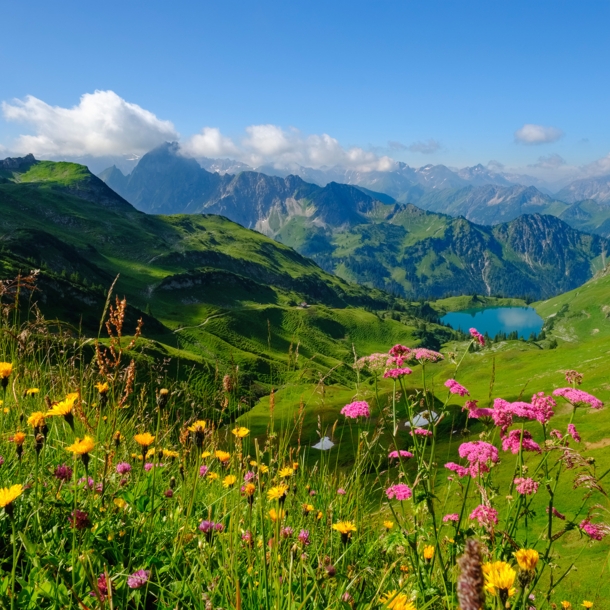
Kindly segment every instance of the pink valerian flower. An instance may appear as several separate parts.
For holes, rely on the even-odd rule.
[[[408,353],[408,360],[415,360],[421,363],[426,362],[430,362],[434,363],[444,359],[444,357],[441,353],[431,350],[424,348],[417,348]]]
[[[521,447],[525,451],[541,452],[540,446],[533,440],[530,432],[526,430],[522,431],[518,429],[516,430],[512,430],[502,441],[502,448],[505,452],[509,450],[516,455]]]
[[[601,541],[608,533],[608,527],[606,526],[598,525],[590,523],[589,519],[586,519],[581,522],[579,526],[581,530],[585,532],[591,539]]]
[[[461,478],[462,478],[470,474],[470,469],[460,465],[453,462],[445,463],[445,468],[446,468],[456,473]]]
[[[592,409],[601,409],[603,406],[603,402],[590,394],[581,390],[570,388],[560,388],[553,391],[553,396],[561,396],[576,407],[587,403]]]
[[[365,368],[372,372],[379,372],[383,370],[386,366],[387,354],[383,353],[374,353],[370,355],[359,359],[358,359],[354,365],[354,368],[358,370]]]
[[[565,520],[566,519],[565,515],[561,514],[554,506],[552,509],[552,515],[561,520]],[[547,506],[546,510],[547,514],[549,513],[549,509]]]
[[[203,477],[207,474],[209,469],[208,466],[204,465],[202,465],[199,470],[199,476]]]
[[[581,442],[581,438],[574,424],[568,424],[567,429],[567,433],[573,438],[575,442]]]
[[[410,452],[405,450],[395,451],[397,450],[393,451],[388,454],[388,458],[392,458],[396,459],[403,458],[407,459],[413,457],[413,454]]]
[[[465,404],[462,410],[468,410],[468,418],[477,419],[485,417],[492,417],[493,413],[493,410],[488,408],[478,408],[478,400],[468,400]]]
[[[396,368],[388,370],[384,373],[383,378],[391,378],[396,379],[403,376],[411,374],[412,370],[406,367],[401,368]]]
[[[449,390],[451,394],[456,394],[463,397],[463,396],[470,395],[468,390],[463,386],[453,379],[448,379],[444,384]]]
[[[249,471],[244,474],[244,479],[243,477],[244,482],[248,482],[256,478],[255,472]]]
[[[522,495],[531,495],[535,494],[538,490],[540,483],[530,478],[515,478],[514,483],[516,487],[517,492]]]
[[[457,514],[448,514],[443,517],[442,521],[446,523],[447,522],[458,522],[459,520],[459,515]]]
[[[499,456],[498,449],[494,446],[483,441],[466,442],[460,445],[458,452],[461,457],[467,459],[469,463],[469,474],[474,477],[478,476],[479,474],[489,472],[489,464],[498,462]]]
[[[542,397],[539,395],[535,395],[537,402],[537,407],[532,404],[520,401],[511,403],[501,398],[495,399],[492,415],[495,425],[501,428],[501,436],[504,436],[507,430],[513,422],[514,417],[521,417],[530,420],[537,420],[542,422],[548,415],[548,409],[553,406],[548,401],[549,397]]]
[[[389,500],[394,498],[400,501],[406,500],[412,497],[412,490],[405,484],[399,484],[388,487],[385,493]]]
[[[346,417],[352,419],[356,419],[359,417],[370,417],[370,407],[366,401],[355,401],[344,406],[340,413]]]
[[[288,538],[292,535],[294,531],[292,527],[288,526],[286,526],[280,530],[280,536],[283,538]]]
[[[411,348],[405,346],[400,344],[395,344],[389,351],[390,356],[394,357],[407,355],[412,351]]]
[[[127,582],[128,586],[133,589],[141,588],[143,586],[147,583],[150,577],[150,570],[139,570],[128,577]]]
[[[154,466],[153,463],[145,463],[144,468],[146,472],[149,472],[153,467]]]
[[[432,431],[422,428],[416,428],[410,432],[411,436],[415,435],[420,436],[429,437],[433,435]]]
[[[498,525],[498,512],[494,508],[484,505],[478,505],[472,512],[469,517],[469,519],[474,520],[476,519],[479,523],[479,525],[490,528],[494,525]]]
[[[481,346],[485,346],[485,339],[483,335],[479,332],[478,332],[476,328],[470,328],[469,331],[474,340],[478,342]]]
[[[558,430],[554,429],[550,432],[550,436],[551,436],[559,440],[562,440],[563,438],[563,434]]]
[[[346,493],[345,489],[341,488],[337,489],[337,494],[342,496],[346,495]]]
[[[553,409],[556,407],[556,401],[550,396],[545,396],[543,391],[533,395],[531,400],[532,410],[535,417],[540,423],[545,424],[549,422],[554,413]]]

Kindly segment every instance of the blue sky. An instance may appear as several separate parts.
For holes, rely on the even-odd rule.
[[[431,1],[221,2],[53,2],[33,0],[26,3],[4,3],[0,25],[0,101],[6,102],[0,124],[0,143],[7,151],[24,149],[20,135],[42,136],[27,143],[44,151],[49,139],[73,152],[78,150],[78,130],[64,141],[51,126],[62,113],[24,103],[29,95],[48,106],[69,109],[79,105],[81,96],[104,90],[173,124],[173,132],[153,123],[149,141],[177,133],[184,142],[207,126],[219,130],[212,135],[226,144],[215,148],[202,144],[198,150],[273,157],[282,146],[261,144],[245,129],[254,125],[275,125],[296,148],[317,134],[329,134],[344,150],[354,146],[380,157],[387,155],[416,166],[431,162],[460,166],[493,160],[522,169],[542,162],[560,169],[587,165],[610,154],[610,38],[607,31],[610,15],[610,2]],[[100,148],[106,152],[133,152],[149,143],[124,137]],[[527,123],[548,129],[525,138],[550,141],[537,144],[517,142],[514,133]],[[96,144],[87,144],[82,151],[95,154]],[[107,100],[100,99],[96,112],[102,112]],[[137,121],[133,132],[144,129]]]

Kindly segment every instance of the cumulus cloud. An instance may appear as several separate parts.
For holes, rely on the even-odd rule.
[[[564,134],[562,130],[555,127],[532,124],[525,124],[514,133],[515,141],[518,143],[529,145],[537,145],[555,142],[561,138]]]
[[[32,153],[36,156],[73,155],[88,155],[97,156],[129,153],[142,154],[165,141],[178,139],[179,135],[170,121],[161,120],[152,113],[136,104],[128,102],[112,91],[99,91],[81,96],[79,104],[70,108],[52,106],[33,96],[2,103],[2,111],[6,120],[24,123],[34,132],[30,135],[21,135],[11,145],[11,149],[21,153]]]
[[[393,168],[395,163],[392,159],[358,147],[343,147],[338,140],[327,134],[304,135],[296,128],[285,129],[273,124],[249,125],[238,143],[232,139],[222,135],[218,129],[207,127],[201,133],[184,141],[182,147],[183,153],[195,156],[228,156],[254,167],[269,164],[278,167],[297,165],[318,168],[324,166],[332,166],[339,165],[364,171],[377,170],[383,171]]]

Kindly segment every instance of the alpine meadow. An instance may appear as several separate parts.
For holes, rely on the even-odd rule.
[[[599,4],[464,1],[280,3],[105,3],[99,11],[84,3],[7,5],[0,21],[0,351],[0,610],[610,610],[610,169],[607,80],[609,7]]]

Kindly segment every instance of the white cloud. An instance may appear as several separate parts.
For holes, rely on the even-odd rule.
[[[536,145],[550,143],[557,141],[564,135],[563,131],[555,127],[532,124],[525,124],[513,134],[516,142],[528,145]]]
[[[545,156],[540,156],[537,163],[527,166],[532,168],[551,169],[556,169],[560,167],[565,166],[567,163],[565,159],[556,153]]]
[[[239,156],[239,149],[230,138],[223,136],[218,128],[205,127],[201,132],[188,139],[181,147],[184,153],[197,157],[213,157],[211,158],[230,156]]]
[[[431,154],[438,151],[441,147],[441,143],[434,139],[429,139],[427,142],[419,141],[413,143],[406,148],[412,152],[416,152],[424,154]]]
[[[36,156],[71,155],[88,155],[97,156],[130,153],[142,154],[165,141],[178,139],[179,135],[171,122],[158,119],[154,114],[135,104],[127,102],[112,91],[96,91],[91,94],[83,94],[78,105],[71,108],[52,106],[33,96],[28,96],[23,100],[15,100],[11,103],[2,102],[2,110],[6,120],[24,123],[32,129],[34,135],[21,135],[11,145],[11,149],[21,153],[32,153]]]
[[[344,148],[336,139],[327,134],[303,135],[298,129],[292,128],[286,130],[274,124],[249,125],[238,145],[233,140],[222,135],[218,129],[207,127],[199,134],[190,138],[183,143],[182,148],[185,153],[195,156],[228,156],[254,167],[269,164],[279,167],[298,165],[317,168],[324,166],[332,166],[339,165],[364,171],[377,170],[384,171],[394,167],[394,161],[388,157],[378,155],[373,152],[357,147]]]

